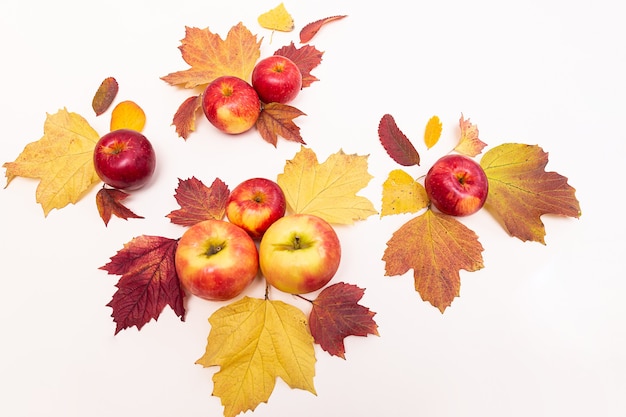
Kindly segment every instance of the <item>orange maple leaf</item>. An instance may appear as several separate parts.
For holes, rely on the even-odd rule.
[[[383,258],[386,276],[393,276],[405,274],[409,269],[413,269],[415,288],[423,300],[429,302],[443,312],[460,293],[460,270],[475,271],[483,267],[482,247],[475,233],[453,217],[429,210],[423,214],[410,220],[399,228],[387,243]]]
[[[186,180],[180,180],[176,192],[175,197],[181,208],[173,211],[166,216],[173,223],[184,226],[191,226],[201,221],[211,219],[223,219],[227,201],[230,194],[228,187],[223,181],[217,177],[209,188],[199,180],[194,177]]]
[[[297,65],[302,75],[302,88],[309,87],[314,82],[320,80],[311,74],[311,71],[319,65],[322,60],[323,52],[319,51],[313,46],[307,45],[297,48],[292,41],[290,44],[281,48],[274,52],[274,55],[280,55],[288,58]]]
[[[109,263],[99,268],[106,271],[112,275],[122,275],[115,287],[119,288],[107,305],[113,309],[112,316],[116,325],[115,334],[134,325],[139,330],[152,319],[157,320],[165,306],[169,305],[184,322],[185,310],[183,302],[185,294],[175,270],[174,258],[178,240],[155,236],[142,235],[133,239],[129,242],[111,258]]]
[[[376,313],[372,312],[368,308],[358,304],[365,290],[354,285],[341,282],[324,288],[319,294],[315,300],[311,301],[313,306],[309,318],[309,326],[315,342],[331,355],[337,356],[345,359],[345,352],[344,339],[351,335],[357,336],[378,335],[378,327],[373,318]]]
[[[279,103],[270,103],[265,105],[257,120],[256,125],[257,130],[263,139],[274,146],[277,145],[279,135],[287,140],[303,144],[305,143],[300,134],[300,128],[292,120],[298,117],[306,114],[295,107]]]
[[[96,194],[96,203],[99,214],[107,227],[112,215],[114,215],[125,220],[129,218],[137,218],[142,219],[143,217],[136,214],[121,203],[121,201],[127,198],[129,194],[121,190],[106,187],[102,187]]]
[[[489,180],[489,191],[485,207],[488,211],[501,220],[507,232],[523,241],[534,241],[545,244],[545,228],[540,216],[546,214],[553,214],[577,218],[581,215],[580,205],[575,196],[575,189],[568,184],[567,178],[555,172],[546,172],[545,168],[548,162],[548,155],[539,146],[513,143],[508,143],[497,146],[485,153],[480,162]]]
[[[229,30],[226,39],[222,39],[219,35],[213,33],[207,28],[203,29],[191,27],[186,27],[186,34],[179,47],[183,58],[192,68],[171,73],[161,78],[171,85],[181,85],[186,88],[193,88],[207,84],[220,76],[227,75],[236,76],[244,80],[248,81],[255,65],[260,56],[260,47],[261,43],[241,22]]]
[[[487,144],[483,142],[478,138],[479,132],[477,126],[471,123],[469,119],[464,119],[462,114],[459,123],[461,132],[461,136],[458,144],[454,149],[458,152],[472,157],[478,155]]]

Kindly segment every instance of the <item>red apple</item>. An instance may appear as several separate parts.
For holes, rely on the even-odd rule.
[[[254,126],[259,116],[261,109],[261,104],[257,93],[252,86],[245,81],[235,76],[222,76],[211,82],[206,88],[203,94],[202,101],[202,105],[203,111],[208,120],[217,128],[222,131],[231,134],[237,134],[245,132]]]
[[[305,214],[294,214],[282,217],[272,224],[262,237],[259,247],[259,254],[260,268],[268,283],[281,291],[293,294],[303,294],[318,290],[326,285],[335,274],[339,266],[341,255],[341,249],[340,242],[335,231],[329,223],[317,216]]]
[[[226,207],[226,214],[229,221],[246,230],[253,239],[259,240],[272,223],[284,216],[286,209],[286,201],[284,193],[278,184],[271,180],[263,178],[251,178],[237,185],[232,191],[229,197]]]
[[[142,134],[137,131],[128,129],[119,129],[110,132],[101,137],[94,147],[93,159],[95,171],[102,181],[112,187],[119,189],[133,190],[144,186],[150,179],[155,171],[156,163],[155,151],[149,140]]]
[[[198,223],[187,229],[180,239],[175,254],[175,268],[181,284],[189,293],[207,300],[229,300],[240,294],[257,276],[259,268],[256,244],[244,230],[233,224],[222,220],[210,219]]]
[[[455,216],[465,216],[475,213],[484,205],[488,192],[488,180],[482,167],[473,159],[459,154],[449,154],[437,160],[429,170],[425,178],[425,187],[427,195],[434,206],[443,213]]]
[[[274,102],[281,103],[286,103],[292,101],[298,94],[302,88],[302,75],[297,65],[289,59],[283,56],[273,55],[258,62],[254,67],[251,78],[252,85],[263,102],[268,103]]]

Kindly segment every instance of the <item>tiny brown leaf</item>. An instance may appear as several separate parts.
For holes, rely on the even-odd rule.
[[[195,129],[196,114],[201,107],[202,101],[202,95],[196,95],[188,98],[180,105],[173,118],[172,126],[174,124],[176,132],[179,136],[186,140]]]
[[[119,88],[118,84],[115,78],[111,77],[106,77],[102,82],[96,92],[93,98],[92,103],[92,107],[97,117],[98,116],[104,113],[110,106],[114,100],[117,95]]]

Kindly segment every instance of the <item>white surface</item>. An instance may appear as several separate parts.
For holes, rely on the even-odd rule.
[[[186,26],[207,27],[223,36],[240,21],[261,37],[263,56],[294,40],[304,23],[342,13],[350,16],[323,29],[311,43],[325,52],[322,64],[312,72],[322,80],[304,91],[293,104],[309,115],[296,120],[306,141],[322,160],[341,148],[348,153],[369,154],[370,171],[375,177],[363,192],[380,209],[381,183],[395,166],[379,145],[376,128],[382,114],[390,113],[419,148],[423,161],[416,176],[453,143],[461,112],[480,128],[480,138],[491,146],[506,142],[538,144],[551,154],[548,168],[568,177],[584,211],[580,220],[545,216],[547,246],[512,239],[483,212],[465,221],[481,236],[486,267],[477,273],[461,272],[461,295],[443,315],[413,292],[412,276],[385,278],[382,256],[388,237],[409,217],[376,217],[340,231],[345,253],[339,279],[367,288],[362,303],[374,311],[381,337],[348,338],[345,362],[318,349],[315,383],[318,395],[287,388],[280,380],[268,404],[260,404],[253,416],[409,415],[414,416],[626,416],[626,314],[624,270],[623,188],[626,36],[619,1],[432,2],[284,1],[297,23],[295,32],[271,34],[257,25],[256,16],[276,6],[279,1],[112,1],[97,5],[82,1],[61,0],[53,2],[3,1],[0,10],[3,88],[0,102],[1,162],[13,161],[27,143],[41,138],[44,116],[64,108],[84,115],[99,133],[107,130],[110,113],[96,119],[90,108],[93,93],[104,76],[115,76],[120,84],[119,100],[132,99],[143,107],[149,119],[145,131],[156,147],[160,162],[154,183],[127,201],[130,208],[147,219],[123,221],[114,218],[106,229],[97,215],[93,191],[76,205],[52,212],[46,219],[35,199],[36,182],[18,178],[0,193],[2,301],[0,305],[0,416],[220,416],[220,399],[211,396],[213,371],[194,364],[204,351],[209,316],[218,306],[190,299],[184,324],[167,307],[159,321],[115,335],[108,306],[118,278],[97,270],[131,238],[144,233],[177,238],[183,231],[164,216],[177,207],[173,194],[179,178],[195,176],[208,184],[217,176],[232,187],[249,176],[276,176],[300,147],[281,139],[276,150],[253,132],[237,138],[221,136],[204,121],[185,143],[170,125],[173,113],[188,93],[166,85],[159,77],[187,67],[177,50]],[[420,143],[425,122],[436,113],[444,123],[443,141],[428,152]],[[247,294],[263,296],[259,286]]]

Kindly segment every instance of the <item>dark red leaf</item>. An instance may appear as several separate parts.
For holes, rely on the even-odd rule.
[[[313,307],[309,317],[309,323],[312,335],[315,341],[328,353],[345,359],[345,351],[344,338],[351,335],[357,336],[378,335],[377,325],[373,319],[375,313],[358,303],[364,294],[364,290],[352,284],[338,283],[323,289],[312,303]]]
[[[169,305],[178,316],[184,321],[185,311],[183,303],[185,295],[177,275],[175,267],[175,256],[178,240],[155,236],[142,235],[133,239],[129,242],[111,258],[109,263],[99,268],[113,275],[122,275],[115,287],[119,288],[107,305],[113,309],[112,316],[116,325],[115,334],[134,325],[139,330],[152,319],[157,320],[165,306]]]
[[[175,197],[181,208],[173,211],[166,216],[170,219],[172,223],[184,226],[191,226],[201,221],[211,219],[222,219],[225,213],[226,204],[230,193],[228,187],[223,181],[218,178],[215,179],[210,187],[205,186],[202,182],[194,177],[186,180],[180,180],[176,190]]]
[[[381,143],[391,158],[400,165],[407,166],[419,165],[420,161],[420,157],[417,151],[410,141],[398,127],[393,117],[389,114],[385,114],[380,121],[378,129],[379,138]]]
[[[129,218],[144,218],[144,217],[137,215],[121,203],[121,201],[127,198],[129,194],[120,190],[104,187],[103,187],[96,193],[96,203],[100,216],[107,227],[112,215],[114,215],[125,220]]]

